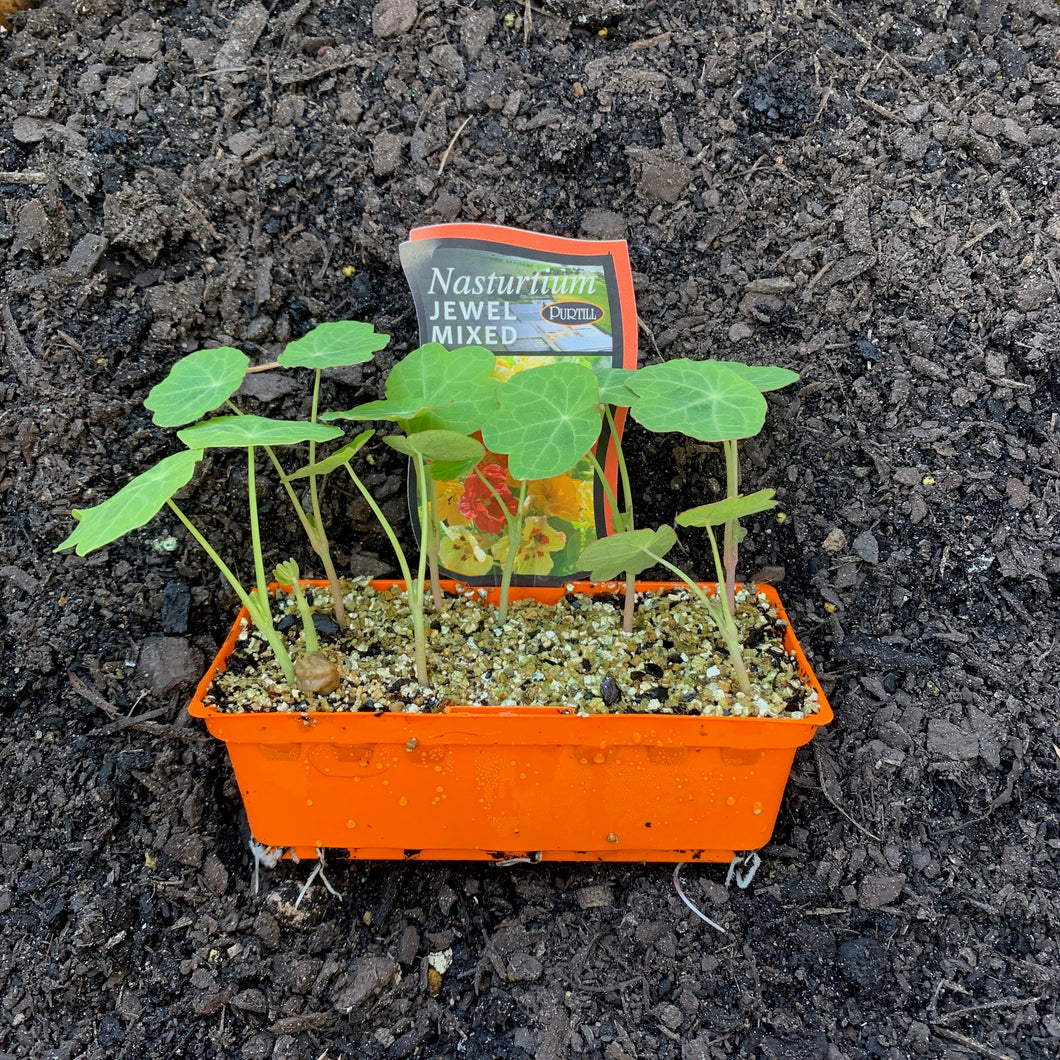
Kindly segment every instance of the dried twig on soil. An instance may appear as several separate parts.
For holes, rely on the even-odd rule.
[[[958,253],[963,253],[980,242],[999,228],[1004,221],[998,220],[985,228],[982,232],[970,239],[960,247]]]
[[[46,173],[42,171],[34,171],[0,171],[0,184],[43,184],[47,183],[48,177]]]
[[[894,113],[886,108],[859,93],[856,97],[861,103],[880,116],[897,123],[906,127],[911,127],[911,123],[903,117]]]
[[[106,714],[112,719],[116,720],[122,717],[121,712],[100,693],[86,684],[72,671],[67,671],[67,678],[73,691]]]
[[[80,679],[74,671],[67,671],[67,677],[70,687],[73,691],[112,719],[112,723],[94,731],[93,735],[102,736],[110,735],[129,728],[155,736],[174,738],[194,743],[209,743],[210,737],[204,734],[190,730],[179,729],[170,724],[161,724],[153,720],[168,712],[170,707],[163,707],[135,716],[123,716],[120,710],[106,699],[103,695]]]
[[[6,293],[0,293],[0,329],[6,342],[8,358],[20,382],[28,389],[34,390],[39,377],[39,370],[30,350],[18,329]]]
[[[215,241],[221,241],[221,237],[212,223],[199,206],[182,191],[178,191],[178,197],[191,213],[195,222],[205,228]]]
[[[990,1002],[967,1006],[938,1016],[937,1022],[949,1021],[964,1017],[970,1013],[1012,1007],[1021,1007],[1035,1004],[1044,999],[1041,995],[1035,997],[1022,999],[1014,998],[1005,998]]]
[[[1008,1053],[1001,1052],[978,1042],[960,1033],[932,1024],[932,1029],[935,1033],[958,1043],[982,1055],[1001,1060],[1017,1060],[1017,1058]]]
[[[145,724],[169,712],[171,707],[167,706],[148,711],[142,714],[120,718],[100,729],[95,731],[93,735],[109,735],[129,727],[138,726],[146,727]],[[151,726],[148,731],[155,731],[158,726]]]
[[[449,158],[451,152],[457,140],[471,119],[471,115],[462,122],[462,123],[456,131],[447,146],[443,155],[437,171],[437,175],[441,176]]]
[[[631,51],[637,51],[654,47],[672,39],[672,32],[666,31],[652,37],[635,41],[630,44],[628,50]]]
[[[322,65],[306,71],[279,70],[274,75],[275,82],[284,87],[290,87],[303,84],[354,65],[363,67],[373,65],[372,63],[358,56],[354,56],[337,62]]]
[[[816,744],[813,744],[813,751],[820,787],[827,801],[843,816],[860,831],[868,837],[877,842],[883,842],[882,838],[878,836],[861,824],[850,814],[838,804],[828,790],[824,777],[820,754]]]
[[[867,49],[880,55],[910,81],[919,87],[918,79],[899,60],[867,38],[860,32],[845,18],[834,9],[827,6],[823,9],[824,16],[838,28],[853,36]]]

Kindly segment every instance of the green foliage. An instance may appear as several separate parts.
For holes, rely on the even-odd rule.
[[[469,435],[479,430],[495,404],[496,380],[492,378],[495,362],[494,355],[482,347],[471,346],[451,351],[436,343],[428,343],[413,350],[392,369],[385,386],[386,399],[363,404],[347,411],[324,414],[323,419],[379,419],[397,422],[409,434],[436,429],[450,430]]]
[[[752,494],[730,498],[683,511],[676,516],[677,525],[692,527],[714,527],[723,525],[727,522],[776,508],[775,493],[774,489],[763,489]]]
[[[628,407],[637,399],[633,387],[633,380],[638,377],[638,370],[606,367],[600,367],[592,369],[598,380],[600,402],[620,407]]]
[[[484,456],[485,450],[482,444],[475,439],[453,431],[445,430],[425,430],[407,437],[399,436],[388,436],[382,440],[396,451],[413,458],[418,455],[429,461],[438,460],[463,464],[469,462],[473,465]]]
[[[287,476],[288,480],[292,481],[317,476],[323,476],[345,465],[364,445],[373,434],[373,430],[369,429],[362,432],[351,441],[341,447],[325,459],[306,466]]]
[[[752,437],[763,427],[767,406],[759,388],[731,368],[714,361],[699,362],[682,359],[639,369],[634,382],[637,398],[631,407],[631,415],[648,430],[661,433],[675,431],[702,441],[714,442]]]
[[[593,581],[609,581],[624,573],[636,575],[657,563],[673,548],[677,540],[676,534],[672,528],[664,525],[657,530],[644,529],[628,531],[597,539],[583,550],[578,559],[578,566],[589,571]]]
[[[74,509],[72,514],[77,521],[77,527],[55,550],[60,551],[69,547],[75,547],[77,554],[83,556],[114,541],[149,522],[175,493],[189,483],[203,454],[202,450],[187,450],[164,458],[152,468],[135,477],[113,496],[100,504],[88,509]]]
[[[517,479],[532,480],[552,477],[567,472],[588,453],[599,436],[601,420],[597,380],[593,372],[584,365],[560,362],[515,373],[497,388],[498,407],[482,426],[483,440],[490,451],[509,455],[509,472]]]
[[[282,420],[252,415],[234,415],[214,418],[178,432],[178,438],[190,448],[244,448],[250,446],[277,446],[298,444],[309,441],[324,442],[342,437],[341,429],[323,424]]]
[[[763,392],[773,391],[784,387],[798,380],[799,376],[796,372],[776,366],[765,366],[749,365],[742,362],[721,360],[713,362],[729,368]]]
[[[277,565],[274,570],[274,575],[277,582],[285,586],[293,586],[298,583],[300,576],[300,570],[296,561],[292,558]]]
[[[287,368],[302,367],[316,369],[350,366],[370,361],[374,353],[385,348],[391,336],[375,332],[372,324],[352,321],[321,323],[300,339],[289,343],[279,358],[280,366]]]
[[[317,494],[316,479],[344,466],[394,546],[405,579],[412,616],[418,681],[427,682],[424,589],[428,559],[435,599],[442,604],[437,575],[440,538],[438,482],[452,482],[472,470],[489,450],[507,457],[508,473],[520,483],[514,510],[495,495],[506,520],[509,543],[521,540],[529,482],[567,474],[583,460],[603,476],[594,452],[604,415],[613,429],[611,406],[629,408],[636,421],[653,432],[675,431],[703,441],[724,443],[729,497],[679,513],[676,524],[705,528],[720,582],[731,590],[741,519],[776,506],[773,489],[739,497],[737,440],[758,434],[766,415],[765,393],[793,383],[798,374],[775,366],[750,366],[739,362],[677,360],[636,370],[588,367],[570,359],[515,373],[499,384],[494,377],[495,356],[478,345],[451,351],[433,342],[414,349],[389,372],[384,399],[319,416],[320,370],[368,362],[390,339],[363,322],[324,323],[288,345],[278,360],[283,368],[307,368],[316,371],[309,422],[240,414],[201,419],[230,401],[245,377],[249,358],[229,347],[200,351],[180,359],[144,402],[159,426],[184,427],[176,435],[187,447],[138,476],[106,502],[74,513],[78,525],[58,549],[73,547],[82,556],[147,523],[167,504],[222,572],[273,647],[289,681],[294,680],[290,656],[272,622],[260,539],[254,457],[256,447],[264,448],[335,588],[339,581],[330,560]],[[632,577],[658,563],[682,578],[720,625],[742,688],[746,683],[729,592],[709,598],[665,557],[678,541],[672,526],[634,531],[628,474],[618,447],[625,512],[607,485],[616,533],[582,546],[587,535],[581,527],[557,518],[550,528],[562,570],[575,563],[599,582],[627,574],[627,629],[632,627]],[[248,506],[257,591],[250,594],[172,498],[191,479],[207,448],[247,450]],[[405,434],[383,438],[386,445],[416,462],[421,552],[414,574],[394,530],[350,463],[374,433],[367,429],[323,459],[316,460],[316,445],[341,439],[343,430],[322,421],[375,418],[397,423]],[[315,642],[312,617],[299,587],[299,566],[293,559],[276,567],[276,579],[292,585],[304,623],[307,649]],[[288,475],[272,448],[309,443],[308,465]],[[503,623],[517,548],[512,544],[505,555],[498,618]],[[307,479],[313,511],[307,512],[291,483]],[[725,526],[725,563],[713,528]]]
[[[145,407],[154,413],[153,420],[158,426],[173,427],[191,423],[219,407],[237,391],[244,378],[250,361],[245,354],[231,347],[220,347],[191,353],[176,362],[165,379],[153,387],[144,403]]]

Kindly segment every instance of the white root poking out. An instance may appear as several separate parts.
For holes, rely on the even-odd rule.
[[[257,895],[260,889],[260,870],[262,865],[269,869],[274,868],[284,856],[285,848],[277,847],[268,847],[251,837],[249,841],[250,850],[254,859],[254,872],[252,894]]]
[[[727,889],[734,881],[742,891],[750,885],[761,863],[761,859],[757,852],[752,851],[743,854],[737,853],[730,863],[725,883]],[[721,933],[725,933],[726,929],[705,915],[685,894],[680,881],[680,871],[686,863],[681,862],[676,865],[673,874],[673,884],[676,892],[682,901],[696,916]]]
[[[700,911],[692,901],[688,898],[683,889],[680,880],[680,870],[684,867],[685,863],[681,862],[675,865],[673,876],[673,884],[677,894],[685,905],[698,917],[710,926],[721,933],[726,933],[726,929]]]
[[[752,851],[742,854],[736,854],[730,864],[725,883],[727,889],[734,880],[741,890],[746,889],[752,881],[761,863],[761,859],[757,852]]]
[[[302,888],[294,904],[294,908],[298,909],[314,880],[318,875],[328,891],[341,902],[342,896],[334,887],[327,878],[324,872],[324,852],[322,848],[316,848],[318,861]]]

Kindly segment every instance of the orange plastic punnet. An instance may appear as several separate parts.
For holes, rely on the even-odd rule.
[[[214,675],[224,668],[248,615],[243,610],[189,705],[190,714],[205,719],[210,732],[226,744],[255,840],[308,859],[320,848],[339,848],[358,859],[681,861],[729,862],[736,852],[759,849],[770,840],[796,749],[833,718],[831,709],[791,629],[785,634],[785,647],[796,654],[802,679],[819,694],[820,712],[801,719],[626,714],[579,716],[566,706],[451,706],[443,713],[224,713],[202,703]],[[555,602],[567,588],[512,587],[512,596]],[[620,592],[619,583],[567,583],[583,594]],[[784,622],[788,620],[774,588],[760,585]],[[643,582],[637,590],[669,590],[675,583]],[[395,582],[374,582],[385,589]]]

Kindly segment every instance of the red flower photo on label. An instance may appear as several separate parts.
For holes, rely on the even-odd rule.
[[[478,473],[472,472],[465,480],[463,492],[458,502],[458,511],[480,531],[493,534],[501,532],[506,527],[506,520],[499,503]],[[515,513],[517,503],[508,486],[506,469],[498,463],[481,463],[476,469],[492,486],[510,513]]]

